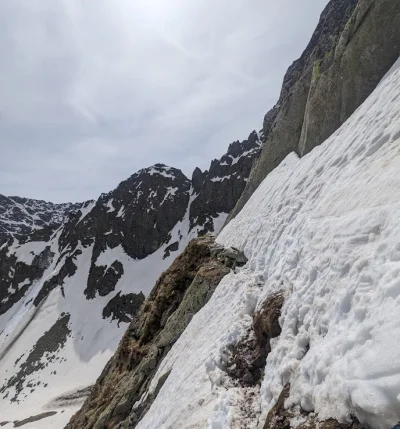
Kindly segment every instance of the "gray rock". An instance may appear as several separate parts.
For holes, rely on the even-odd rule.
[[[127,323],[131,322],[133,318],[138,311],[140,307],[143,303],[145,299],[143,293],[135,294],[136,293],[124,294],[122,296],[120,291],[118,294],[108,302],[104,309],[102,314],[103,318],[111,318],[111,320],[118,320],[118,324],[121,322]]]
[[[201,226],[200,234],[214,231],[214,227],[213,218],[215,218],[221,213],[229,213],[235,206],[246,185],[247,180],[254,162],[257,158],[259,154],[261,143],[261,139],[258,133],[253,131],[245,141],[241,142],[237,141],[232,143],[229,147],[227,153],[219,160],[213,160],[208,171],[202,172],[198,169],[195,170],[192,178],[193,188],[197,196],[192,203],[190,209],[190,223],[192,229],[196,226]]]
[[[331,0],[321,15],[320,21],[306,49],[300,58],[292,64],[286,73],[278,103],[264,118],[264,132],[265,140],[260,155],[251,172],[249,180],[243,193],[227,221],[231,220],[243,207],[262,181],[289,153],[294,152],[302,156],[324,141],[343,124],[356,109],[371,93],[385,74],[400,55],[400,2],[391,0]]]

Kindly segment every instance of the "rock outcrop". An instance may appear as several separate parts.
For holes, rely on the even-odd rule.
[[[247,185],[228,221],[240,211],[263,179],[292,151],[303,156],[325,140],[342,125],[372,92],[383,77],[400,55],[400,2],[391,0],[331,0],[322,13],[319,24],[302,56],[290,66],[285,76],[280,97],[273,109],[265,115],[263,129],[265,139],[260,156],[253,168]]]
[[[279,324],[279,319],[285,298],[285,291],[279,291],[269,296],[262,304],[261,308],[254,312],[252,327],[242,339],[229,350],[229,360],[227,366],[227,373],[232,379],[237,381],[242,386],[252,386],[261,382],[262,376],[266,363],[267,357],[271,350],[271,339],[278,337],[281,333],[281,328]]]
[[[306,412],[297,406],[288,408],[285,407],[285,401],[289,396],[290,390],[290,386],[288,385],[283,388],[277,402],[268,414],[266,422],[263,427],[263,429],[291,429],[294,425],[298,429],[362,429],[363,427],[357,419],[353,416],[352,420],[346,423],[341,423],[334,419],[319,420],[317,415],[314,413]]]
[[[208,171],[202,172],[198,168],[193,172],[192,181],[193,191],[196,196],[193,201],[190,207],[190,223],[192,229],[197,225],[201,228],[200,233],[212,232],[214,229],[214,219],[218,217],[221,213],[227,215],[231,212],[242,193],[245,187],[253,164],[259,153],[262,141],[262,132],[260,133],[253,131],[245,141],[241,142],[237,141],[232,143],[229,147],[227,153],[219,160],[213,160]]]
[[[126,332],[114,356],[105,368],[89,397],[81,409],[72,419],[68,425],[68,429],[134,428],[148,409],[167,378],[168,373],[162,377],[153,391],[149,391],[149,386],[162,360],[198,311],[208,302],[218,284],[234,265],[241,266],[247,261],[240,252],[222,247],[214,243],[214,236],[207,235],[191,241],[183,253],[176,259],[168,270],[162,274],[148,298]]]

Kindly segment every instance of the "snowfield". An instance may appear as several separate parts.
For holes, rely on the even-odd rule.
[[[249,259],[247,266],[223,279],[209,303],[197,314],[161,365],[150,387],[154,390],[161,376],[172,371],[146,416],[138,425],[139,429],[202,428],[219,429],[262,428],[268,413],[286,383],[291,383],[291,393],[286,405],[299,404],[306,410],[318,412],[321,419],[332,417],[344,422],[354,413],[363,424],[379,429],[390,429],[400,420],[400,90],[400,59],[373,93],[345,124],[323,144],[301,159],[292,154],[266,178],[239,215],[219,235],[218,242],[243,250]],[[235,387],[224,371],[227,346],[237,341],[251,324],[253,311],[272,293],[283,289],[286,297],[280,320],[282,334],[272,342],[272,350],[268,357],[261,390]],[[302,419],[293,419],[293,427],[300,423]]]

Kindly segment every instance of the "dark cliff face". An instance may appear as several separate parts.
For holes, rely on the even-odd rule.
[[[128,256],[133,258],[142,259],[156,250],[165,242],[172,227],[184,216],[189,199],[190,182],[181,171],[161,164],[156,165],[139,171],[126,180],[120,183],[116,189],[106,194],[102,194],[95,204],[77,214],[66,226],[60,238],[60,242],[62,246],[80,241],[90,244],[94,243],[94,248],[92,260],[95,261],[100,253],[105,250],[107,246],[113,248],[121,244]]]
[[[213,160],[208,171],[203,172],[199,169],[196,169],[193,174],[192,181],[194,194],[196,195],[190,207],[190,223],[192,229],[196,224],[201,227],[200,234],[213,231],[213,219],[217,218],[221,213],[228,214],[234,207],[245,187],[253,164],[259,153],[261,145],[261,136],[254,130],[244,142],[235,141],[229,147],[227,153],[219,160]]]
[[[287,155],[293,151],[302,157],[324,141],[341,126],[372,92],[383,77],[400,55],[400,2],[391,0],[332,0],[322,13],[319,24],[302,56],[290,66],[285,76],[279,100],[272,110],[265,115],[263,127],[265,139],[260,156],[253,168],[249,180],[243,193],[229,219],[233,218],[243,207],[260,183]]]
[[[5,313],[25,295],[29,288],[33,285],[34,281],[40,278],[43,274],[53,256],[49,246],[46,246],[44,250],[39,254],[34,256],[30,264],[25,261],[20,261],[11,251],[9,254],[9,248],[6,246],[0,249],[0,315]]]
[[[171,238],[170,233],[175,224],[184,218],[189,200],[190,182],[181,171],[161,164],[157,164],[151,167],[141,170],[119,184],[116,189],[106,194],[102,194],[96,202],[90,204],[72,216],[64,227],[59,239],[59,250],[61,255],[67,254],[63,268],[57,276],[45,283],[35,302],[37,306],[52,289],[63,283],[66,276],[74,276],[76,268],[74,261],[80,252],[78,248],[81,243],[85,247],[93,245],[89,274],[84,292],[87,299],[93,299],[97,296],[105,296],[114,291],[118,281],[124,273],[123,266],[119,260],[111,261],[108,267],[97,262],[99,256],[105,251],[120,246],[122,251],[134,259],[142,259],[154,252]]]

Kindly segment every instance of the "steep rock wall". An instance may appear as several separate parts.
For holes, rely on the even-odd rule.
[[[373,91],[381,79],[400,55],[400,2],[396,0],[332,0],[324,10],[317,28],[308,46],[299,60],[294,62],[285,76],[279,101],[264,119],[264,130],[265,140],[259,157],[253,168],[245,190],[228,219],[232,219],[239,212],[262,181],[291,152],[295,152],[302,157],[324,141],[343,124]]]

